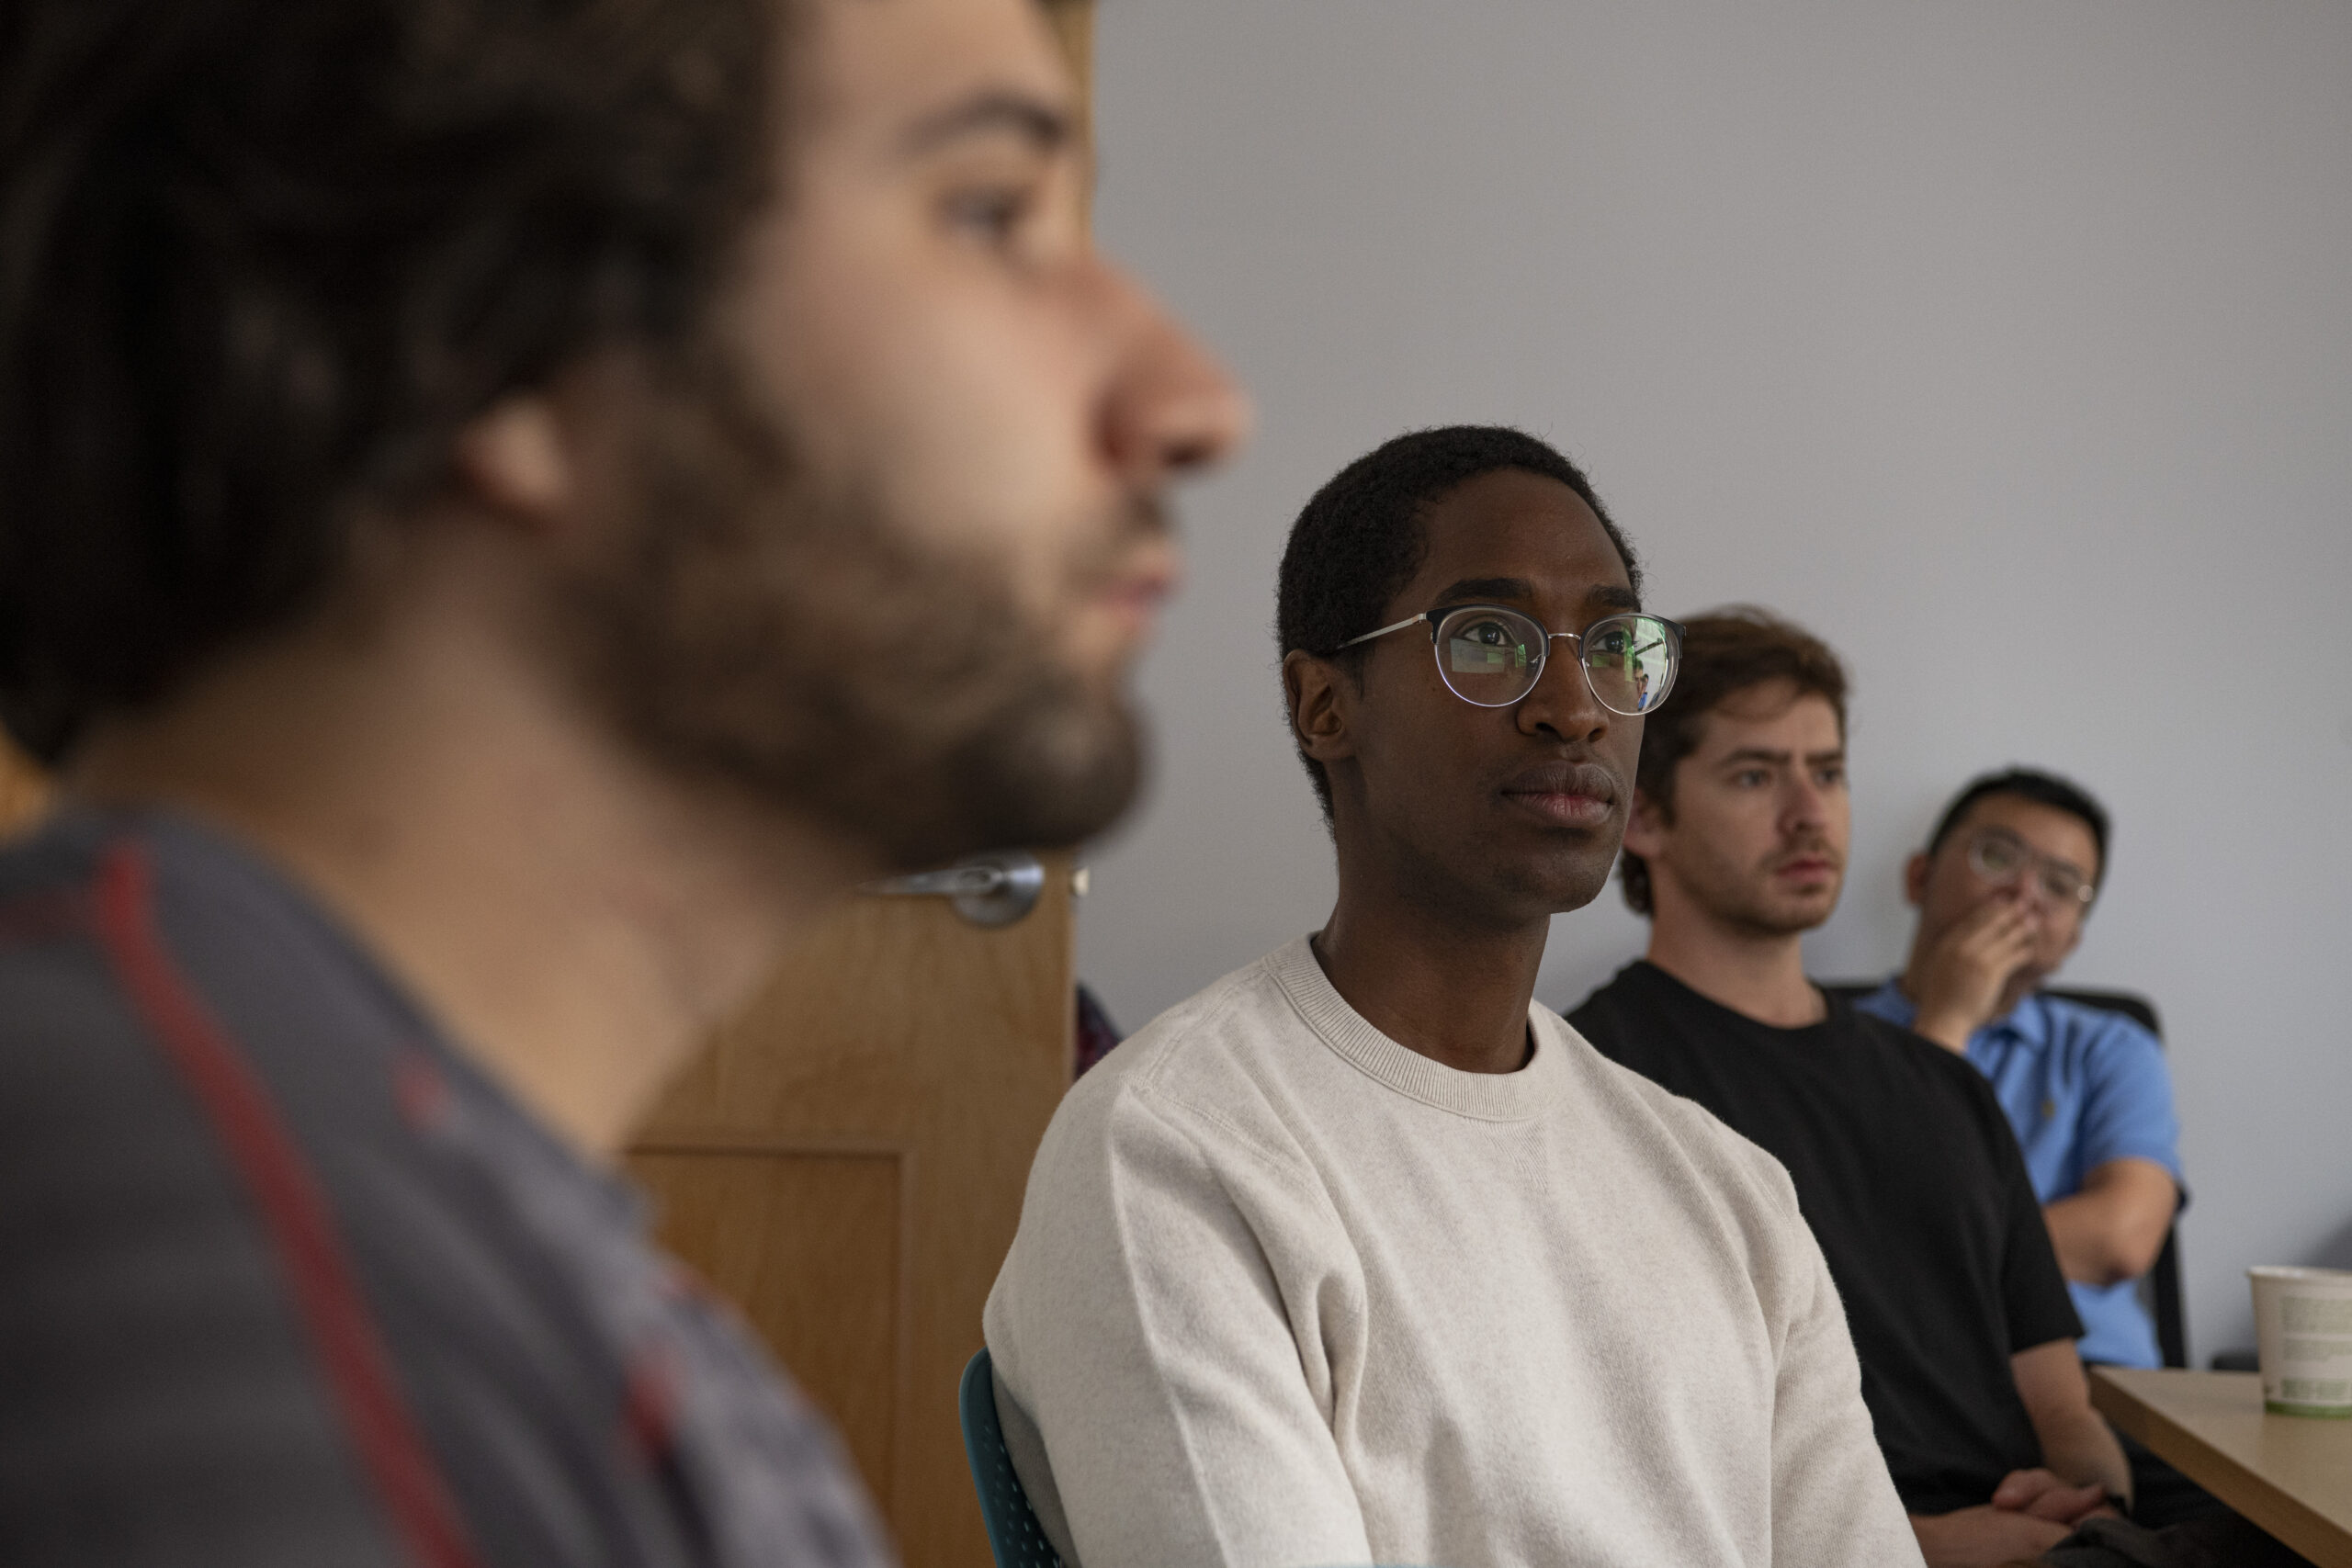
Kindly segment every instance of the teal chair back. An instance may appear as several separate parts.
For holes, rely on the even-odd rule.
[[[998,1568],[1067,1568],[1041,1529],[1015,1472],[1002,1435],[995,1400],[989,1352],[984,1348],[969,1361],[960,1383],[959,1404],[962,1429],[988,1535]]]

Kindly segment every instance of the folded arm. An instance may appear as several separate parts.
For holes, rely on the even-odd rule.
[[[1884,1568],[1915,1561],[1899,1500],[1860,1394],[1860,1371],[1841,1302],[1813,1235],[1799,1223],[1794,1228],[1803,1247],[1789,1326],[1780,1352],[1772,1420],[1773,1561],[1830,1568],[1842,1564]]]
[[[2131,1470],[2115,1436],[2090,1404],[2087,1382],[2074,1342],[2064,1338],[2015,1353],[2011,1359],[2017,1384],[2041,1445],[2045,1466],[2059,1477],[2078,1486],[2097,1483],[2109,1495],[2129,1500],[2132,1490]]]
[[[2154,1266],[2174,1216],[2179,1193],[2171,1173],[2154,1161],[2132,1156],[2109,1160],[2090,1171],[2080,1191],[2045,1205],[2044,1214],[2062,1269],[2070,1280],[2104,1287],[2141,1277]]]
[[[1943,1515],[1912,1515],[1911,1522],[1929,1568],[1989,1568],[2033,1558],[2065,1538],[2081,1519],[2104,1509],[2109,1497],[2130,1498],[2130,1469],[2113,1435],[2089,1403],[2087,1382],[2072,1340],[2060,1339],[2012,1355],[2013,1373],[2042,1450],[2045,1468],[2011,1472],[1985,1503]]]

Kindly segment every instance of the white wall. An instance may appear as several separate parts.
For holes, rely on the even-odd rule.
[[[1103,0],[1100,21],[1101,231],[1218,346],[1255,391],[1261,434],[1245,460],[1188,498],[1191,582],[1143,676],[1161,749],[1155,796],[1095,857],[1080,967],[1127,1028],[1322,917],[1333,888],[1325,837],[1283,730],[1270,630],[1273,574],[1286,525],[1313,489],[1350,457],[1408,426],[1466,419],[1524,423],[1579,458],[1647,561],[1654,605],[1670,614],[1746,598],[1791,613],[1838,645],[1854,671],[1855,850],[1845,906],[1809,950],[1816,975],[1884,972],[1908,942],[1898,867],[1948,794],[1973,772],[2018,760],[2073,773],[2106,797],[2119,822],[2110,884],[2068,978],[2150,992],[2168,1021],[2195,1205],[2182,1225],[2195,1355],[2252,1340],[2244,1266],[2325,1257],[2352,1265],[2352,1041],[2341,998],[2352,972],[2352,7],[2335,0],[1962,0],[1935,6],[1851,0],[1754,6],[1474,0]],[[1541,996],[1570,1007],[1643,942],[1612,887],[1593,908],[1557,920]]]

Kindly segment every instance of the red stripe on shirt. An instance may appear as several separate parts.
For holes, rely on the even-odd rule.
[[[96,886],[98,935],[131,1001],[192,1091],[256,1205],[359,1457],[418,1568],[473,1568],[476,1561],[446,1483],[394,1382],[388,1353],[340,1247],[323,1194],[256,1075],[168,956],[153,920],[152,868],[143,847],[126,840],[108,848]]]

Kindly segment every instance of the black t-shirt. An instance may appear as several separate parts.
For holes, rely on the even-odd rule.
[[[1568,1016],[1600,1052],[1701,1105],[1785,1164],[1846,1306],[1878,1439],[1906,1508],[1934,1514],[1986,1502],[2005,1473],[2041,1463],[2038,1441],[2013,1380],[2011,1353],[2081,1334],[2019,1148],[1991,1088],[1971,1065],[1931,1043],[1832,998],[1825,1022],[1793,1030],[1765,1025],[1710,1000],[1648,963],[1636,961]]]

